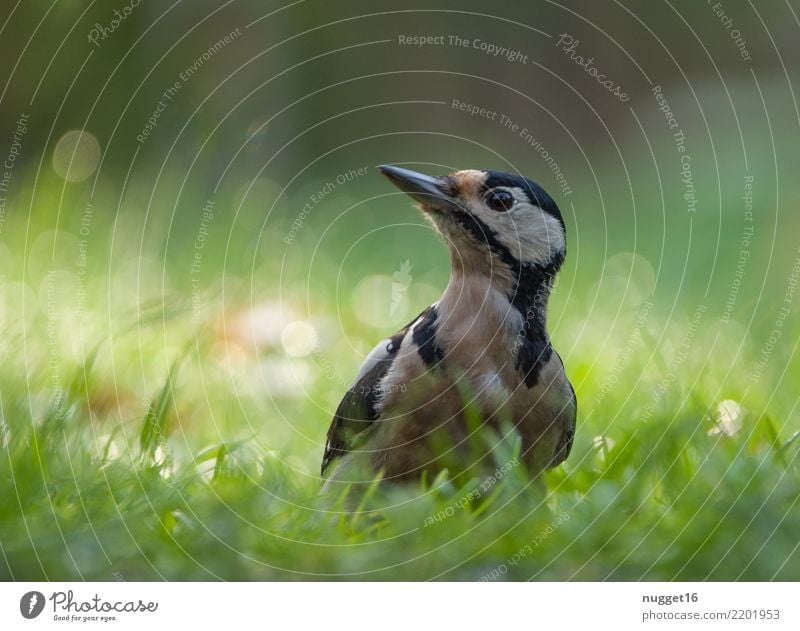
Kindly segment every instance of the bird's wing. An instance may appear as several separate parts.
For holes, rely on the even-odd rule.
[[[574,389],[569,381],[567,381],[571,394],[571,402],[567,403],[561,413],[568,415],[567,422],[560,440],[559,441],[552,461],[550,467],[555,467],[565,461],[571,452],[576,428],[577,410],[577,400]]]
[[[352,450],[357,439],[373,422],[379,416],[378,403],[382,393],[381,382],[391,366],[412,321],[397,333],[379,343],[367,356],[353,384],[346,393],[338,407],[328,432],[321,470],[323,476],[333,460]]]

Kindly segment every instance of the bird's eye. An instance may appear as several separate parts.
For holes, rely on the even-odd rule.
[[[499,212],[504,212],[510,210],[513,206],[515,202],[515,198],[509,191],[503,190],[491,190],[486,196],[485,200],[487,205],[492,209]]]

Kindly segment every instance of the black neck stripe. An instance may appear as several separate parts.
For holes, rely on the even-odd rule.
[[[412,337],[413,341],[417,344],[419,355],[427,366],[433,366],[444,360],[444,355],[441,349],[436,342],[436,336],[438,312],[435,306],[429,306],[418,318],[414,326]]]
[[[512,274],[513,283],[508,295],[509,302],[523,317],[522,338],[516,352],[516,367],[520,372],[527,387],[532,387],[537,384],[540,371],[553,354],[546,328],[546,314],[547,302],[554,278],[564,259],[563,253],[559,253],[545,265],[521,263],[497,237],[496,233],[487,225],[475,216],[465,213],[457,213],[456,220],[481,245],[485,244],[501,263],[508,266]],[[417,327],[413,338],[417,341]]]

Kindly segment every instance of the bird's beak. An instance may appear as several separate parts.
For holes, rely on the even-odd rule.
[[[444,209],[454,205],[454,201],[448,193],[442,189],[442,179],[430,176],[403,168],[383,165],[379,167],[380,171],[400,189],[422,204],[426,208]]]

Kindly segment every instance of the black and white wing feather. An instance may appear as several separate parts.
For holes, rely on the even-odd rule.
[[[337,409],[327,435],[325,450],[321,466],[321,475],[325,475],[332,461],[354,449],[380,414],[379,405],[382,393],[382,382],[390,368],[397,354],[408,329],[407,325],[392,337],[382,341],[370,353],[365,360],[354,383],[345,394]]]
[[[577,398],[571,383],[567,382],[571,395],[570,400],[566,402],[562,414],[567,414],[566,424],[564,431],[556,449],[550,468],[556,467],[567,459],[572,449],[576,429],[577,411]]]

